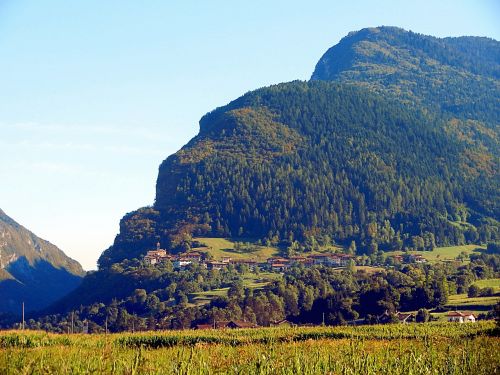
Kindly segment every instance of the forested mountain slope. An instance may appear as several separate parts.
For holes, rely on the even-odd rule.
[[[360,253],[405,247],[422,249],[440,245],[485,241],[498,238],[500,210],[499,149],[499,42],[485,38],[468,37],[439,39],[389,27],[381,27],[352,33],[326,52],[317,65],[310,82],[291,82],[254,91],[202,117],[198,135],[179,151],[165,160],[160,167],[155,205],[124,216],[114,245],[103,253],[99,261],[101,267],[129,258],[139,257],[159,240],[171,249],[179,248],[194,235],[251,237],[274,243],[355,242]]]
[[[38,237],[16,222],[0,210],[0,312],[21,312],[21,303],[25,302],[26,310],[37,310],[45,307],[74,289],[79,285],[84,275],[84,271],[79,263],[65,255],[62,251],[52,244]]]
[[[407,31],[393,27],[378,27],[365,29],[351,33],[330,49],[321,57],[312,75],[311,80],[332,80],[360,84],[378,92],[389,92],[394,94],[401,100],[408,102],[420,102],[433,109],[438,109],[464,118],[484,120],[498,131],[499,120],[500,58],[500,43],[492,39],[481,37],[469,37],[437,38]]]

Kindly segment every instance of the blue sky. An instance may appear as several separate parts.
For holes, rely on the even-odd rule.
[[[250,90],[275,83],[298,79],[308,80],[320,56],[350,31],[372,26],[390,25],[436,36],[480,35],[500,39],[500,1],[365,1],[349,2],[323,1],[101,1],[47,1],[0,0],[0,206],[6,213],[41,237],[53,242],[88,269],[93,269],[100,253],[111,244],[118,231],[119,220],[127,212],[153,203],[155,182],[159,163],[197,134],[200,116]]]

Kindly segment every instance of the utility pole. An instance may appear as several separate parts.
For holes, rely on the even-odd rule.
[[[324,327],[325,323],[325,314],[323,311],[322,316],[322,324]]]
[[[22,330],[26,329],[25,328],[25,305],[23,300],[22,305]]]
[[[106,314],[105,325],[105,333],[107,336],[108,330],[108,318]]]
[[[72,311],[71,320],[71,333],[74,334],[74,311]]]

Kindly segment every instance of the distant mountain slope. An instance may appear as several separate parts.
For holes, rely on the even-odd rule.
[[[68,257],[59,249],[47,241],[41,239],[16,222],[0,210],[0,301],[0,312],[9,312],[20,313],[21,304],[24,300],[27,311],[42,309],[74,289],[79,285],[84,275],[84,271],[79,263]]]
[[[468,151],[471,157],[477,160],[494,157],[497,163],[500,153],[500,42],[489,38],[473,37],[438,38],[406,31],[395,27],[378,27],[364,29],[351,33],[330,49],[321,57],[312,75],[312,80],[326,80],[360,85],[374,91],[393,95],[407,104],[422,104],[427,110],[438,112],[447,117],[446,131],[467,142],[473,147]]]
[[[487,38],[474,37],[438,38],[410,32],[394,27],[378,27],[365,29],[351,33],[324,54],[317,64],[312,76],[311,80],[330,80],[362,84],[376,91],[391,92],[403,100],[422,102],[427,106],[436,107],[444,111],[466,118],[492,121],[495,127],[499,125],[500,85],[500,42]]]

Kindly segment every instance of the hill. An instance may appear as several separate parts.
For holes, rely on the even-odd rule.
[[[289,82],[255,90],[205,115],[200,121],[200,131],[189,143],[162,163],[159,169],[154,205],[126,214],[114,243],[99,259],[99,270],[87,277],[81,287],[58,305],[60,310],[95,302],[109,302],[115,298],[131,306],[144,299],[143,288],[160,298],[166,309],[174,298],[179,306],[187,302],[187,294],[228,287],[238,276],[229,272],[220,277],[195,268],[184,274],[165,269],[150,269],[141,265],[140,260],[147,251],[155,248],[158,241],[171,253],[192,249],[197,238],[251,238],[267,249],[277,248],[313,251],[331,245],[349,246],[359,254],[376,255],[379,251],[408,250],[430,250],[436,247],[482,243],[499,239],[500,197],[498,130],[499,66],[498,59],[499,43],[489,39],[475,38],[441,39],[419,35],[399,29],[383,27],[352,33],[327,52],[318,64],[310,82]],[[171,284],[179,289],[167,291]]]
[[[179,248],[193,237],[250,236],[272,244],[310,241],[348,243],[353,240],[366,252],[377,247],[388,250],[406,247],[424,248],[487,241],[498,236],[499,202],[499,73],[500,43],[491,39],[470,37],[440,39],[389,27],[380,27],[352,33],[326,52],[317,65],[310,82],[292,82],[255,90],[201,118],[199,134],[177,153],[167,158],[159,168],[155,206],[134,211],[123,218],[115,244],[102,255],[99,264],[103,266],[142,254],[159,240],[171,249]]]
[[[24,300],[27,310],[37,310],[45,307],[74,289],[79,285],[84,275],[84,271],[78,262],[68,257],[59,249],[51,243],[40,238],[16,222],[0,210],[0,298],[2,302],[0,306],[0,312],[14,312],[19,314],[21,310],[21,304]]]

